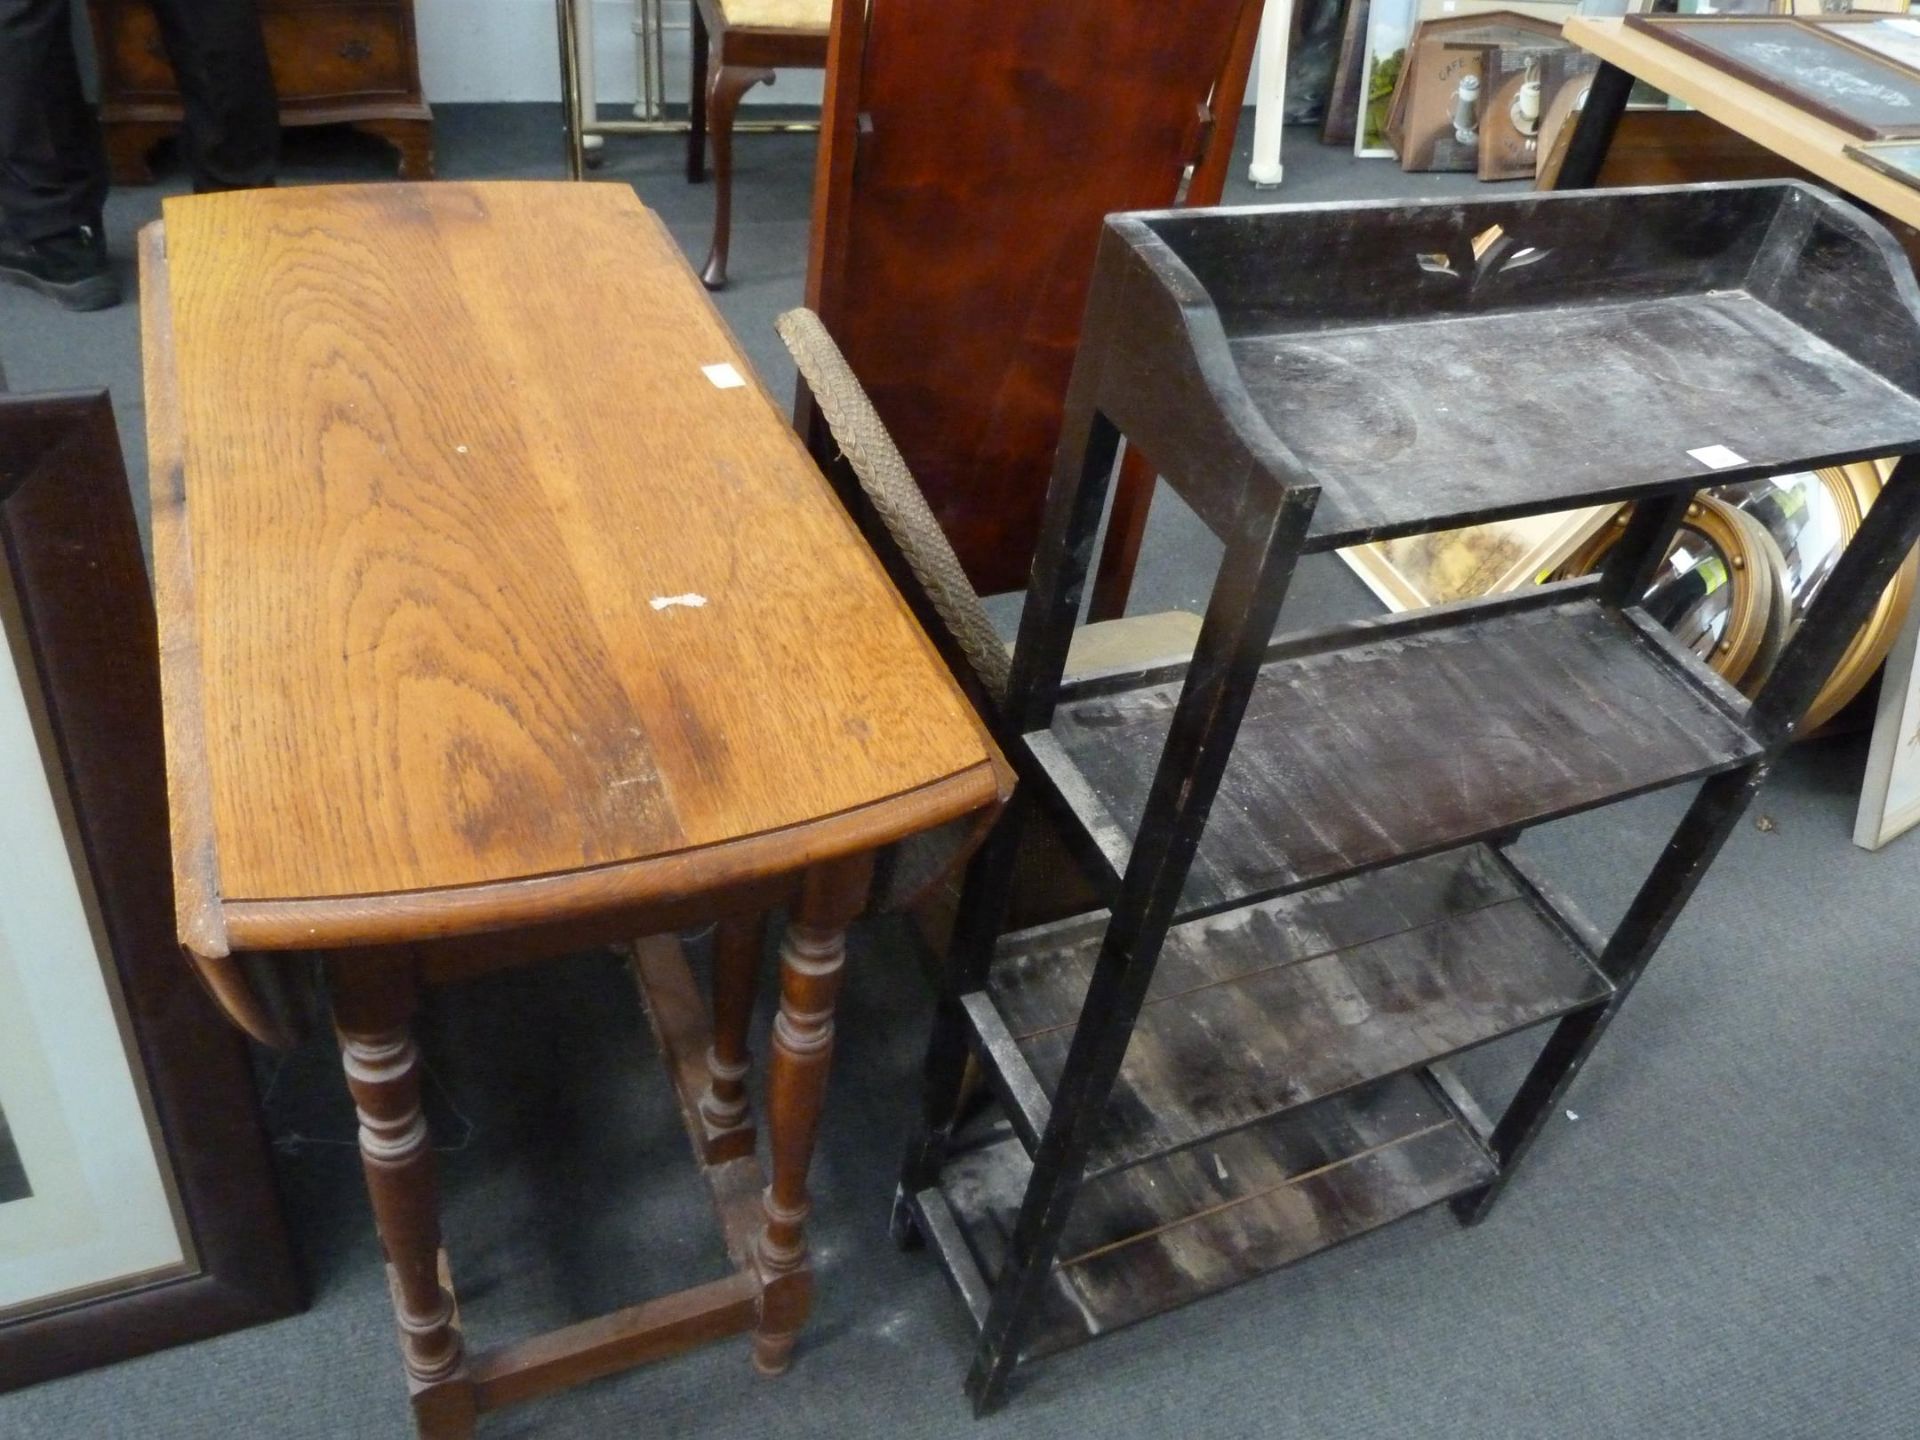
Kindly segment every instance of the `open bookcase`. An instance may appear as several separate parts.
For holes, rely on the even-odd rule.
[[[930,1050],[922,1122],[906,1163],[895,1222],[936,1247],[980,1328],[969,1392],[981,1412],[1000,1403],[1014,1366],[1268,1271],[1443,1201],[1467,1224],[1483,1218],[1671,926],[1920,528],[1920,462],[1903,460],[1760,694],[1744,699],[1671,638],[1637,603],[1699,487],[1920,449],[1920,291],[1891,237],[1852,206],[1796,183],[1529,195],[1518,199],[1143,213],[1110,217],[1103,236],[1001,727],[1022,793],[970,866]],[[1598,576],[1305,634],[1273,636],[1300,554],[1482,521],[1616,501],[1634,501],[1633,519]],[[1192,660],[1152,671],[1062,681],[1116,452],[1124,436],[1224,542],[1224,557]],[[1699,789],[1617,928],[1602,934],[1511,846],[1528,826],[1682,783]],[[1107,909],[1015,935],[999,933],[1024,814],[1045,806],[1102,892]],[[1445,1063],[1464,1050],[1544,1024],[1553,1027],[1518,1091],[1490,1116]],[[1011,1124],[967,1146],[950,1129],[969,1054],[990,1078]]]

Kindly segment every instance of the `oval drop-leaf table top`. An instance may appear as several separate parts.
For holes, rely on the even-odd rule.
[[[717,314],[663,226],[623,184],[336,185],[171,199],[142,238],[143,316],[169,763],[182,939],[201,951],[299,942],[288,922],[398,908],[442,933],[699,891],[879,845],[994,804],[1007,774],[982,727]],[[355,929],[318,925],[336,943]]]

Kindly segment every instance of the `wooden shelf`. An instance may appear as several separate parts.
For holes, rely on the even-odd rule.
[[[1484,1219],[1664,937],[1920,528],[1920,461],[1904,460],[1759,694],[1741,697],[1634,604],[1698,487],[1881,454],[1920,455],[1920,290],[1891,235],[1857,211],[1806,185],[1773,184],[1119,215],[1107,219],[1002,714],[1023,780],[1112,911],[995,940],[985,922],[961,927],[929,1052],[925,1100],[896,1213],[938,1249],[980,1329],[968,1391],[979,1414],[1001,1404],[1018,1361],[1148,1317],[1450,1198],[1463,1224]],[[1642,500],[1602,576],[1275,639],[1300,554],[1314,549],[1609,500]],[[1222,561],[1189,662],[1061,681],[1122,444],[1175,488],[1222,543]],[[1690,780],[1702,783],[1610,935],[1599,933],[1511,843],[1527,827]],[[1554,1029],[1494,1117],[1450,1071],[1448,1056],[1541,1023]],[[1017,810],[972,861],[960,906],[977,921],[1003,914],[1023,856]],[[956,1154],[950,1141],[970,1047],[1007,1110],[1006,1136]]]
[[[1089,1176],[1135,1165],[1605,1000],[1613,990],[1573,937],[1489,847],[1476,845],[1176,926],[1164,946],[1088,1166]],[[1030,1073],[1000,1087],[1022,1111],[1019,1129],[1030,1140],[1045,1128],[1045,1108],[1061,1077],[1107,925],[1102,911],[1005,937],[984,994],[967,998],[990,1067]]]
[[[1111,402],[1129,434],[1220,536],[1231,534],[1234,498],[1218,481],[1222,456],[1186,468],[1223,434],[1235,431],[1291,484],[1319,487],[1304,549],[1318,550],[1514,515],[1572,508],[1914,449],[1920,442],[1920,369],[1911,360],[1917,325],[1907,304],[1892,303],[1910,269],[1895,247],[1810,187],[1771,183],[1551,196],[1157,213],[1109,217],[1110,238],[1132,252],[1107,306],[1127,317],[1106,361],[1124,375],[1153,373],[1154,396],[1144,402],[1120,381]],[[1285,273],[1253,258],[1286,255]]]
[[[1440,850],[1749,763],[1762,749],[1743,723],[1676,658],[1623,615],[1589,598],[1484,616],[1469,609],[1461,623],[1379,638],[1349,647],[1270,661],[1260,673],[1181,900],[1182,914],[1197,915],[1279,894],[1394,860]],[[1083,689],[1063,698],[1050,729],[1024,737],[1030,754],[1058,804],[1106,858],[1113,880],[1123,874],[1182,682],[1177,676],[1127,688]]]
[[[1686,450],[1728,442],[1743,456],[1772,462],[1912,444],[1920,435],[1920,403],[1746,292],[1731,292],[1655,298],[1556,313],[1539,324],[1498,312],[1235,341],[1232,349],[1254,402],[1324,483],[1306,548],[1314,550],[1429,529],[1437,497],[1458,496],[1485,516],[1602,503],[1705,478]],[[1599,423],[1570,446],[1568,409],[1502,377],[1552,373],[1554,392]],[[1358,456],[1390,448],[1391,465],[1353,465]],[[1588,399],[1600,393],[1610,401],[1598,415]],[[1462,496],[1460,477],[1473,477],[1474,490]]]
[[[1022,1353],[1028,1358],[1056,1351],[1249,1280],[1494,1180],[1494,1163],[1424,1079],[1402,1076],[1124,1172],[1091,1180],[1080,1191]],[[985,1287],[998,1275],[1031,1168],[1019,1140],[1007,1136],[949,1158],[938,1187],[915,1198],[923,1233],[936,1244],[979,1321]]]

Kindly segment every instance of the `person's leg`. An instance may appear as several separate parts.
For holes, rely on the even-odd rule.
[[[101,309],[117,303],[121,293],[107,258],[100,220],[107,189],[106,163],[97,120],[83,95],[71,34],[73,13],[68,0],[0,0],[0,282],[32,288],[75,310]]]
[[[153,0],[161,31],[182,94],[188,157],[196,190],[250,188],[273,183],[279,156],[278,106],[255,0]]]
[[[98,228],[107,189],[107,173],[97,120],[83,93],[71,36],[72,10],[69,0],[0,0],[0,217],[16,243],[34,243],[87,226]]]

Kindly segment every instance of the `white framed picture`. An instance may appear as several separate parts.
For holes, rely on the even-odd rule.
[[[1887,657],[1854,834],[1855,843],[1870,850],[1878,849],[1920,822],[1920,664],[1916,664],[1916,652],[1920,650],[1920,602],[1910,606],[1902,629]]]
[[[1362,158],[1393,158],[1394,152],[1386,137],[1386,120],[1393,93],[1417,18],[1418,0],[1371,0],[1359,87],[1359,113],[1355,131],[1354,154]]]

